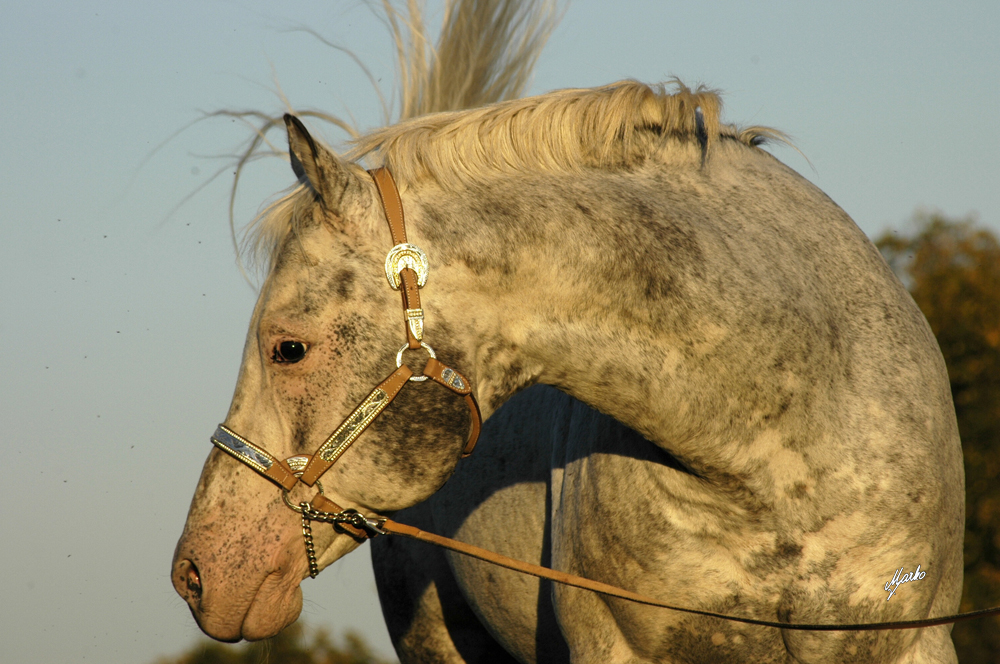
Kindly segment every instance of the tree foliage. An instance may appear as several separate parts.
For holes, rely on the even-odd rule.
[[[887,232],[876,243],[931,324],[946,361],[963,447],[966,477],[965,576],[961,612],[1000,605],[1000,244],[996,236],[970,219],[954,221],[939,215],[917,215],[916,232],[909,237]],[[994,663],[1000,653],[1000,616],[956,623],[953,636],[962,664]]]
[[[360,635],[350,631],[345,634],[342,645],[337,645],[324,629],[306,630],[300,622],[296,622],[271,639],[249,644],[227,645],[203,639],[186,652],[176,657],[159,659],[155,664],[389,664],[375,656]]]

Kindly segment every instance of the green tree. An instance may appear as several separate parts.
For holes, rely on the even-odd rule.
[[[995,235],[970,219],[950,220],[939,214],[917,214],[914,234],[905,237],[890,231],[877,240],[877,245],[927,318],[946,360],[963,447],[966,476],[966,528],[964,548],[965,576],[961,612],[1000,605],[1000,243]],[[1000,617],[990,617],[957,623],[952,634],[962,664],[995,663],[1000,655]]]
[[[307,630],[297,621],[274,637],[260,642],[231,646],[204,639],[179,656],[158,659],[156,664],[389,664],[375,656],[360,635],[349,631],[345,635],[341,646],[336,645],[326,631],[321,629]]]

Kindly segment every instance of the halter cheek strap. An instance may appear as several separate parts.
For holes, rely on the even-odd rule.
[[[357,439],[374,419],[384,410],[406,384],[412,373],[406,365],[402,365],[372,391],[362,402],[326,440],[312,456],[302,473],[300,480],[311,487],[322,476]]]
[[[423,335],[423,311],[420,303],[419,290],[426,282],[428,271],[428,260],[423,251],[407,242],[402,203],[393,177],[387,168],[382,167],[369,171],[376,185],[389,227],[394,246],[387,256],[385,268],[390,285],[401,293],[404,312],[404,323],[408,348],[415,350],[420,348]]]

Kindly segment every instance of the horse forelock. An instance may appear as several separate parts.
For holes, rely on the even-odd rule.
[[[298,184],[282,196],[265,207],[245,229],[239,251],[242,261],[266,274],[270,272],[275,264],[280,250],[289,234],[298,232],[307,210],[316,204],[315,195],[306,185]]]
[[[315,222],[314,209],[322,204],[313,190],[306,184],[298,183],[264,208],[245,229],[239,248],[240,259],[265,274],[269,274],[276,264],[279,254],[290,235],[297,235],[306,226]],[[354,163],[344,163],[345,167],[352,172],[353,177],[367,177],[363,168]],[[343,210],[335,210],[335,214],[340,214]],[[324,145],[327,151],[334,152]]]

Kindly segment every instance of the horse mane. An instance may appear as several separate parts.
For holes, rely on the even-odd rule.
[[[504,171],[573,172],[588,168],[618,169],[636,166],[671,138],[698,142],[703,162],[720,137],[732,138],[753,147],[768,139],[786,140],[780,132],[763,127],[738,128],[720,123],[721,100],[716,92],[702,87],[692,91],[677,80],[652,86],[630,80],[590,89],[567,89],[521,99],[538,56],[559,19],[555,0],[448,0],[437,47],[431,47],[419,4],[409,0],[406,15],[385,0],[382,5],[397,49],[401,121],[362,135],[342,120],[317,112],[303,112],[300,116],[322,119],[346,130],[353,138],[345,159],[390,167],[401,188],[427,178],[446,188],[458,188]],[[300,184],[266,207],[246,229],[241,252],[253,263],[269,270],[285,237],[296,231],[302,211],[312,203],[313,196]],[[254,148],[270,129],[284,124],[275,116],[258,129],[256,141],[240,160],[239,167],[251,159]]]
[[[354,161],[362,158],[387,165],[402,184],[429,178],[446,188],[479,180],[498,171],[524,171],[561,172],[592,168],[613,169],[633,167],[662,145],[666,137],[698,141],[706,155],[720,137],[730,137],[748,145],[756,145],[769,138],[782,139],[781,133],[762,127],[738,128],[720,124],[721,101],[717,93],[702,87],[693,91],[676,80],[653,86],[630,80],[590,89],[567,89],[527,98],[510,100],[476,109],[437,113],[407,120],[357,138],[346,157]]]

